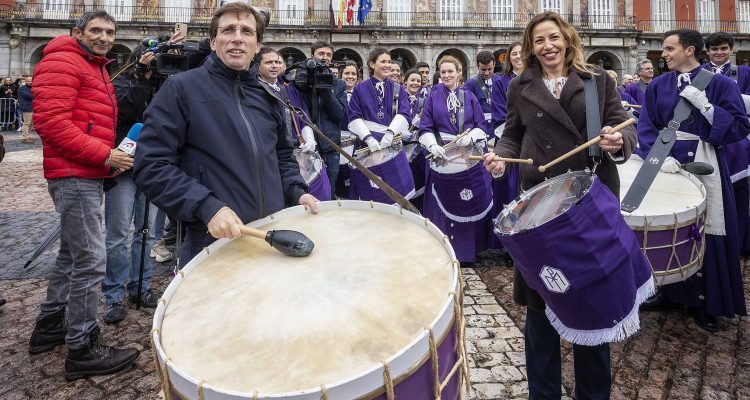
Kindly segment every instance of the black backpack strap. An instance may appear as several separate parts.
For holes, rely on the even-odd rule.
[[[589,78],[584,80],[584,86],[586,118],[587,136],[588,140],[594,139],[595,137],[599,136],[602,127],[599,109],[598,93],[595,78],[593,75]],[[601,147],[597,146],[589,146],[588,151],[589,156],[597,159],[601,159],[602,155]]]
[[[458,93],[459,106],[458,111],[458,133],[456,134],[460,134],[463,132],[463,128],[465,120],[465,92],[463,87],[460,87]]]
[[[659,171],[661,166],[672,148],[676,139],[676,132],[682,122],[689,117],[694,107],[689,101],[681,97],[676,106],[672,119],[667,126],[660,130],[659,134],[651,148],[628,191],[625,195],[621,205],[621,209],[628,212],[631,212],[638,208],[654,180]],[[690,85],[701,91],[705,90],[707,86],[714,77],[714,73],[702,67],[695,78]]]
[[[734,65],[731,65],[730,70],[730,77],[736,82],[738,79],[738,66]]]

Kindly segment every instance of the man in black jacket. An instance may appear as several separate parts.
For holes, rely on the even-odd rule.
[[[293,148],[288,139],[281,106],[258,82],[258,65],[252,62],[261,44],[264,28],[264,18],[246,3],[234,2],[223,6],[215,12],[209,27],[210,44],[213,51],[201,67],[175,75],[164,83],[146,111],[135,160],[134,173],[135,182],[157,206],[188,225],[186,236],[181,252],[181,264],[186,263],[217,238],[240,236],[240,226],[278,211],[289,205],[302,204],[317,212],[316,199],[308,193],[292,153]]]
[[[345,81],[335,78],[333,88],[317,88],[313,91],[309,88],[298,88],[294,82],[290,85],[301,94],[300,98],[304,99],[312,120],[329,139],[340,146],[341,142],[341,132],[340,125],[342,121],[346,121],[347,99]],[[317,140],[319,153],[325,162],[328,176],[333,192],[337,178],[340,165],[340,156],[326,140]],[[330,43],[322,41],[311,44],[311,56],[329,66],[331,65],[334,49]],[[315,140],[310,141],[314,146]],[[331,198],[335,198],[332,191]]]

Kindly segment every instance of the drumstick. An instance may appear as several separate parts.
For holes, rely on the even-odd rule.
[[[240,228],[241,234],[263,239],[280,252],[286,255],[296,257],[302,257],[310,255],[314,247],[314,243],[306,236],[300,232],[289,230],[273,230],[268,232],[242,225]]]
[[[442,146],[444,150],[448,150],[455,146],[455,144],[457,140],[465,136],[470,132],[469,128],[462,133],[458,135],[455,136],[451,141],[447,143]],[[432,159],[434,157],[432,153],[431,153],[424,158],[428,159]]]
[[[639,109],[642,107],[639,105],[629,104],[627,103],[622,106],[627,107]]]
[[[493,160],[494,161],[502,161],[510,163],[517,163],[524,164],[533,165],[533,161],[531,158],[527,159],[504,158],[504,157],[495,156]],[[471,160],[481,161],[484,160],[484,157],[479,155],[473,155],[468,157],[470,161]]]
[[[369,147],[366,146],[359,149],[354,152],[354,156],[358,157],[367,152],[370,152]],[[401,133],[394,135],[392,142],[401,141],[402,137]]]
[[[539,172],[544,172],[550,167],[589,147],[592,145],[599,143],[602,139],[604,135],[600,135],[592,139],[568,152],[546,164],[541,166],[538,168]],[[612,128],[609,132],[616,132],[636,122],[635,118],[631,118]]]

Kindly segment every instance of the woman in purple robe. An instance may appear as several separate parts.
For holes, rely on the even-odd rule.
[[[508,47],[505,54],[506,61],[503,73],[498,81],[493,84],[492,95],[492,120],[493,132],[488,132],[489,136],[494,133],[497,141],[501,138],[505,125],[507,113],[507,90],[511,80],[515,77],[520,75],[523,69],[523,61],[521,55],[521,42],[513,42]],[[519,195],[520,179],[518,166],[512,165],[507,168],[505,173],[501,178],[493,179],[492,184],[494,205],[490,215],[494,218],[512,201]],[[489,238],[489,249],[502,249],[501,260],[506,266],[511,266],[512,262],[497,237],[491,231]]]
[[[485,148],[486,134],[481,127],[484,122],[484,116],[479,102],[472,93],[459,87],[458,80],[461,73],[461,64],[453,56],[444,56],[438,64],[441,79],[441,83],[434,86],[430,94],[425,100],[419,127],[420,135],[419,141],[425,146],[434,160],[427,172],[424,203],[424,215],[448,236],[458,259],[463,265],[475,262],[477,253],[486,249],[490,223],[489,212],[492,206],[491,178],[479,162],[464,170],[453,173],[437,172],[434,166],[443,162],[462,163],[468,166],[463,158],[449,160],[441,143],[455,141],[455,146],[465,148],[476,145]],[[457,139],[462,132],[467,132]]]
[[[409,69],[404,76],[404,83],[409,96],[410,111],[412,118],[409,129],[403,136],[406,146],[406,151],[415,185],[415,196],[410,200],[421,213],[423,211],[424,189],[427,164],[422,146],[418,143],[416,135],[418,133],[421,114],[425,99],[422,93],[421,80],[422,76],[417,69]]]
[[[390,56],[386,48],[376,47],[369,53],[368,62],[371,76],[353,88],[348,110],[349,130],[359,138],[357,148],[366,145],[372,153],[390,147],[395,135],[402,134],[408,129],[411,118],[407,91],[403,86],[388,79],[390,68]],[[373,166],[372,171],[407,199],[414,196],[414,184],[405,154],[401,152],[385,165]],[[350,180],[350,198],[354,199],[378,201],[388,203],[394,203],[359,171],[353,168]]]
[[[638,125],[639,148],[635,153],[642,158],[646,158],[661,129],[668,125],[673,116],[676,105],[681,98],[687,99],[693,106],[690,116],[680,124],[676,141],[660,170],[666,172],[677,172],[682,164],[698,160],[712,163],[717,174],[698,176],[706,187],[708,207],[705,228],[705,251],[702,270],[683,282],[664,286],[660,289],[670,301],[688,306],[697,324],[711,333],[720,329],[715,316],[733,317],[746,314],[742,276],[739,263],[739,247],[736,208],[724,150],[721,146],[741,140],[750,132],[750,124],[737,86],[731,78],[716,73],[703,92],[689,85],[701,69],[698,59],[704,45],[701,35],[696,30],[683,29],[664,33],[663,55],[671,71],[656,78],[648,86]],[[652,301],[649,309],[656,308]]]

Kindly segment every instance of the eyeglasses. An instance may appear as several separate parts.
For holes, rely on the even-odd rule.
[[[219,34],[227,37],[232,37],[236,36],[238,30],[243,38],[250,38],[256,36],[256,31],[249,27],[243,26],[237,26],[231,25],[226,27],[219,27]]]

